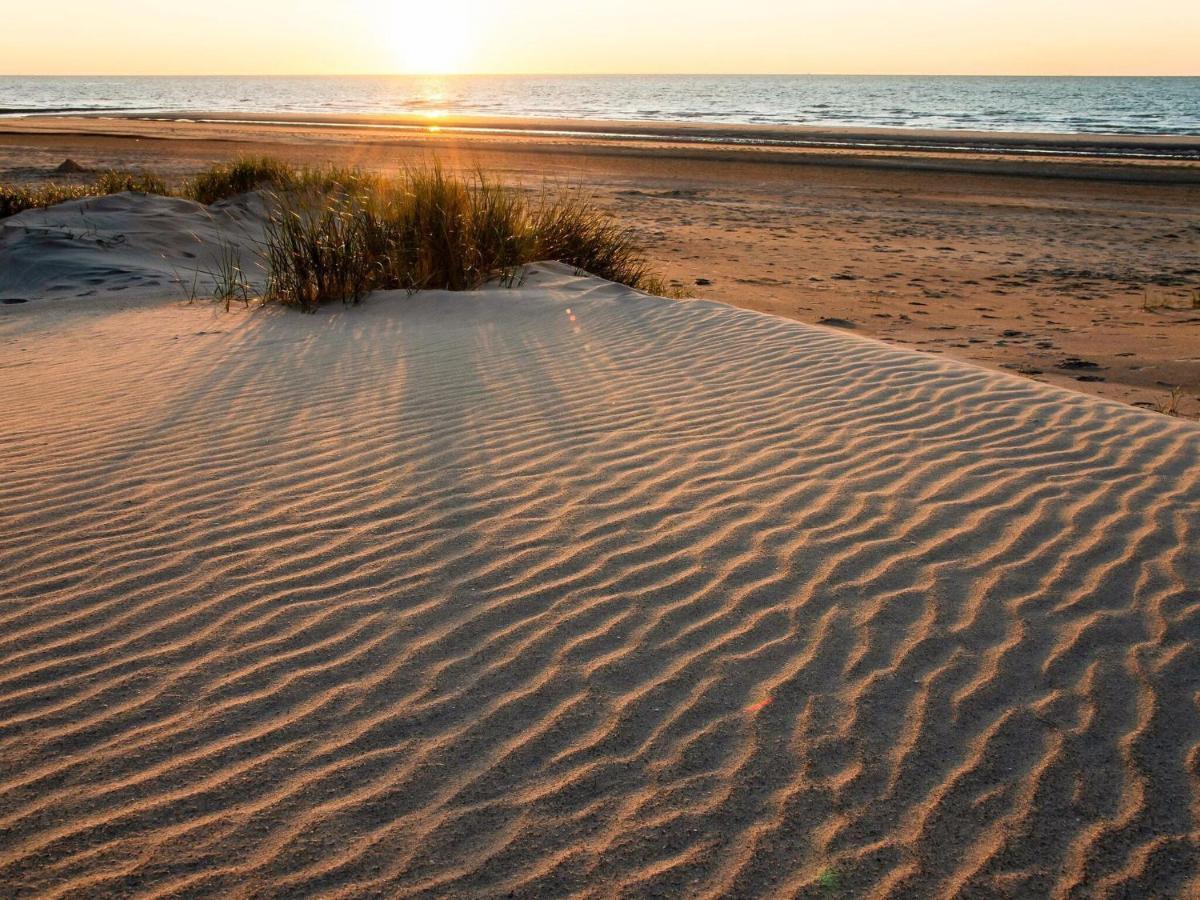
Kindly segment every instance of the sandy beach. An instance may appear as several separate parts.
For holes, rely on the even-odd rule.
[[[1193,423],[837,331],[709,301],[665,301],[549,265],[533,268],[520,288],[373,296],[363,307],[304,314],[162,300],[148,283],[119,294],[0,307],[0,421],[0,881],[11,896],[1186,896],[1199,890],[1198,840],[1200,432]]]
[[[1195,139],[920,132],[921,150],[896,148],[916,140],[913,133],[864,129],[795,129],[513,120],[468,120],[476,130],[448,134],[465,120],[296,117],[273,124],[223,113],[221,123],[139,118],[55,117],[0,120],[0,179],[22,182],[59,178],[51,173],[67,156],[91,168],[149,169],[180,180],[216,159],[252,152],[270,153],[297,163],[345,162],[385,171],[435,155],[453,167],[481,166],[537,190],[544,182],[585,184],[614,212],[639,228],[654,260],[677,286],[702,296],[811,323],[838,322],[853,332],[1151,409],[1167,406],[1174,390],[1179,414],[1200,418],[1200,310],[1192,307],[1200,284],[1200,162],[1176,156],[1195,151]],[[770,139],[809,142],[798,146],[744,145],[735,141]],[[595,135],[595,130],[641,133],[637,141]],[[704,143],[670,141],[676,132],[704,138]],[[1151,159],[1114,158],[1111,153],[1150,153]]]
[[[548,261],[475,291],[383,291],[315,311],[210,301],[218,255],[240,247],[252,292],[263,290],[264,196],[244,193],[212,204],[126,191],[0,219],[0,863],[0,895],[16,897],[1184,897],[1200,895],[1200,432],[1200,333],[1196,162],[1116,157],[1095,143],[1070,156],[1012,148],[777,147],[537,133],[369,130],[364,123],[190,122],[91,118],[0,121],[0,181],[43,182],[60,163],[154,171],[177,183],[214,160],[251,152],[386,171],[430,156],[527,185],[582,183],[640,234],[666,277],[701,296],[666,300]],[[1174,390],[1179,416],[1156,412]]]

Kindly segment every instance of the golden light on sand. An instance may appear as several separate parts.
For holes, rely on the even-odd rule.
[[[396,70],[410,74],[454,74],[469,70],[474,62],[480,12],[479,5],[475,0],[451,0],[447,2],[381,3],[381,18],[388,28]]]

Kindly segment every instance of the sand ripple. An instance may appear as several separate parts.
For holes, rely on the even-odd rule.
[[[350,895],[1182,896],[1200,890],[1200,429],[1189,423],[714,303],[663,301],[543,266],[521,291],[378,298],[362,309],[314,317],[166,306],[17,308],[0,319],[0,892],[7,896]]]

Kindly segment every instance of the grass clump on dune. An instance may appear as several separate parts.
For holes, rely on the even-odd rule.
[[[123,171],[109,170],[100,175],[94,187],[96,195],[101,196],[125,192],[133,192],[162,195],[169,195],[170,191],[162,178],[152,173],[137,174]]]
[[[298,170],[278,160],[268,157],[241,157],[228,163],[218,163],[183,184],[180,190],[172,191],[164,179],[153,173],[134,173],[116,170],[104,171],[90,184],[61,185],[56,183],[29,185],[0,185],[0,219],[31,209],[46,208],[66,201],[106,196],[124,192],[138,192],[191,199],[206,205],[263,187],[290,190],[307,183],[326,185],[339,178],[358,177],[352,172],[340,170],[317,171]]]
[[[61,203],[98,195],[92,185],[69,185],[49,184],[26,186],[6,184],[0,186],[0,218],[6,218],[30,209],[44,209]]]
[[[575,191],[534,201],[478,172],[466,177],[446,173],[439,165],[408,169],[393,181],[371,178],[355,183],[342,179],[331,192],[310,186],[295,192],[281,192],[267,228],[264,250],[269,273],[268,298],[309,311],[329,302],[354,302],[369,291],[395,289],[470,290],[496,278],[514,278],[520,266],[540,260],[556,260],[604,278],[652,292],[664,292],[664,284],[652,273],[633,232],[600,210],[591,199]]]
[[[138,192],[185,198],[207,205],[263,188],[284,192],[303,190],[326,191],[359,189],[382,181],[379,177],[359,170],[339,167],[298,168],[272,157],[262,156],[242,156],[229,162],[217,163],[172,190],[163,178],[153,173],[135,173],[118,170],[103,171],[93,182],[85,184],[60,184],[56,183],[23,185],[0,184],[0,219],[33,208],[44,208],[71,200],[104,196],[124,192]]]
[[[540,259],[550,259],[565,262],[591,274],[654,294],[669,296],[677,294],[654,271],[644,255],[644,249],[633,230],[598,209],[590,198],[578,192],[569,192],[553,197],[544,197],[534,213],[534,229],[537,236],[536,256]]]
[[[24,185],[0,184],[0,220],[30,209],[44,209],[69,201],[104,196],[129,191],[167,195],[169,191],[164,180],[154,174],[137,174],[113,170],[104,172],[91,184],[73,185],[51,184]]]
[[[263,156],[244,156],[227,163],[215,164],[186,183],[183,189],[183,195],[205,205],[210,205],[220,200],[250,192],[265,186],[283,189],[291,188],[296,178],[296,169],[275,158]]]
[[[378,177],[360,170],[337,167],[298,168],[276,158],[267,156],[243,156],[226,163],[218,163],[186,182],[181,191],[182,196],[207,205],[256,190],[266,188],[281,192],[304,190],[331,192],[337,190],[354,190],[379,182]]]

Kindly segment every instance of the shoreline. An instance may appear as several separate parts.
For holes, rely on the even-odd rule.
[[[474,141],[494,145],[553,145],[556,152],[667,156],[677,159],[730,159],[819,166],[846,166],[1112,181],[1200,184],[1200,136],[1054,134],[808,126],[725,125],[604,120],[412,115],[397,116],[178,112],[142,114],[103,114],[0,117],[0,135],[85,135],[150,139],[269,139],[299,135],[314,141],[352,136],[365,141],[428,146],[433,150]]]
[[[80,120],[177,122],[181,124],[293,126],[455,134],[501,134],[505,136],[538,136],[744,146],[752,148],[927,151],[955,154],[1009,154],[1039,156],[1093,157],[1120,160],[1200,162],[1200,134],[1048,132],[830,125],[776,125],[680,120],[572,118],[568,116],[474,115],[438,112],[428,113],[363,114],[298,112],[242,113],[224,109],[168,110],[147,113],[139,110],[65,109],[23,114],[7,109],[0,116],[0,131],[8,131],[13,123]]]
[[[1055,133],[822,125],[789,125],[670,120],[551,117],[445,114],[409,114],[241,113],[234,111],[166,111],[158,113],[127,113],[116,118],[181,121],[242,122],[291,125],[353,126],[407,130],[437,127],[446,132],[492,132],[720,143],[725,142],[753,146],[866,148],[883,147],[906,150],[938,150],[968,152],[1018,151],[1123,156],[1138,152],[1155,157],[1200,159],[1200,135]]]

